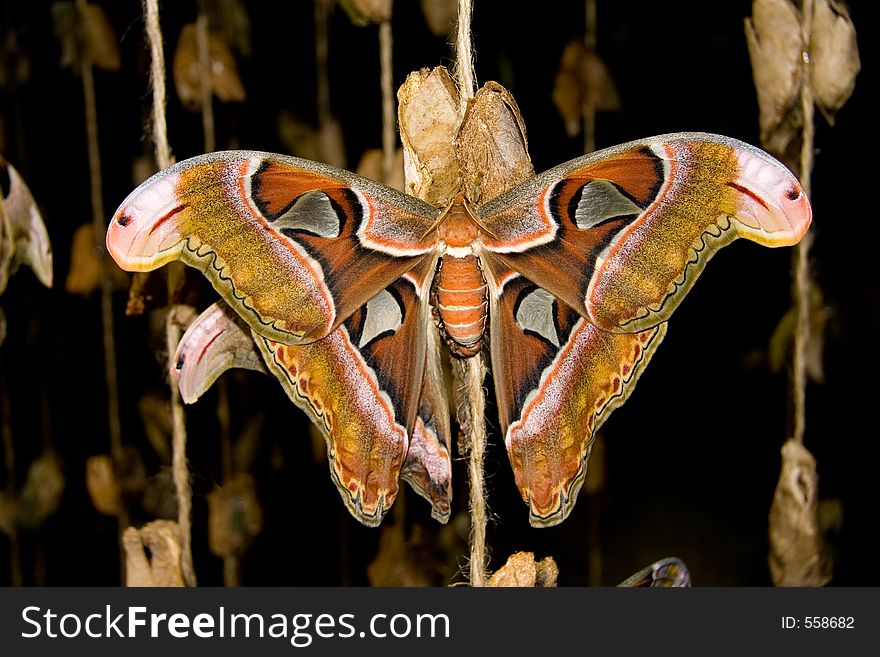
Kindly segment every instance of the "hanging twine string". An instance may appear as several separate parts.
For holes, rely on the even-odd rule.
[[[474,58],[472,46],[471,21],[472,16],[473,0],[458,0],[457,36],[456,41],[456,63],[455,68],[456,80],[463,103],[474,97],[476,82],[476,77],[474,71]]]
[[[596,149],[595,135],[596,111],[595,103],[590,102],[585,96],[583,106],[583,117],[584,153],[591,153]],[[585,7],[585,29],[584,42],[586,47],[589,52],[595,52],[597,41],[597,11],[596,0],[586,0]]]
[[[463,380],[468,408],[468,426],[470,498],[469,502],[471,519],[470,544],[470,586],[481,587],[486,585],[488,555],[486,543],[486,530],[488,514],[486,498],[484,460],[487,440],[485,426],[485,392],[483,386],[486,370],[480,354],[465,360]],[[475,87],[471,30],[472,0],[459,0],[456,47],[456,75],[461,101],[465,110],[469,100],[474,97]]]
[[[389,17],[380,23],[379,28],[380,58],[380,79],[382,98],[382,121],[383,173],[384,181],[388,181],[395,161],[396,139],[395,101],[393,87],[393,47],[391,21]]]
[[[181,542],[180,568],[186,586],[195,586],[196,582],[191,545],[191,519],[192,495],[189,472],[186,461],[186,430],[183,406],[177,386],[172,383],[170,387],[170,400],[172,412],[172,475],[175,486],[178,510],[178,523]],[[153,90],[152,131],[157,163],[161,170],[174,163],[168,141],[165,114],[166,97],[164,51],[159,15],[158,0],[144,0],[144,11],[146,19],[146,30],[151,53],[151,85]],[[169,355],[174,354],[180,339],[180,326],[176,319],[175,306],[171,305],[166,318],[166,343]],[[169,303],[178,286],[176,268],[168,272]]]
[[[807,350],[810,337],[810,317],[811,309],[810,292],[812,287],[809,269],[809,254],[813,238],[812,231],[808,231],[796,247],[793,257],[794,279],[794,293],[796,308],[796,324],[793,351],[793,370],[792,377],[794,418],[792,439],[803,444],[806,421]],[[811,196],[811,172],[813,164],[814,138],[814,96],[811,81],[810,61],[809,57],[814,13],[814,0],[803,0],[802,38],[805,49],[803,57],[803,85],[801,95],[801,103],[803,116],[802,145],[800,157],[800,181],[807,196]]]
[[[199,12],[196,22],[196,41],[200,75],[201,106],[204,144],[204,152],[212,152],[216,150],[215,123],[213,108],[213,97],[211,65],[209,46],[209,22],[207,10],[207,2],[203,0],[199,2]]]
[[[83,88],[90,184],[90,194],[94,235],[96,240],[106,232],[105,219],[106,215],[103,200],[102,168],[98,135],[98,122],[96,96],[92,62],[87,48],[83,43],[80,49],[80,70]],[[106,275],[101,277],[101,312],[108,422],[111,456],[116,467],[121,467],[123,457],[122,434],[119,405],[118,380],[112,300],[112,278]],[[121,565],[124,574],[124,553],[121,541],[122,532],[129,522],[127,512],[123,505],[118,513]],[[102,267],[109,267],[102,243],[94,245],[101,257]],[[76,6],[80,16],[87,10],[85,0],[77,0]]]

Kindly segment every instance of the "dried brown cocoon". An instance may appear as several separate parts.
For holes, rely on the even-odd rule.
[[[52,451],[45,451],[29,465],[25,482],[20,493],[19,500],[20,506],[19,525],[24,528],[32,530],[37,529],[52,515],[57,511],[65,485],[65,478],[63,474],[60,457]]]
[[[510,556],[506,563],[488,579],[487,587],[556,587],[559,571],[558,567],[553,558],[548,556],[539,562],[535,560],[535,555],[531,552],[517,552]]]
[[[256,495],[256,485],[252,475],[240,473],[209,494],[207,498],[209,512],[208,525],[209,548],[214,555],[221,557],[233,556],[242,552],[262,529],[263,513]]]
[[[754,0],[751,18],[745,18],[745,31],[759,107],[759,121],[762,144],[770,151],[781,156],[786,153],[791,142],[797,135],[802,123],[802,118],[797,101],[802,82],[802,66],[804,47],[801,35],[801,16],[797,8],[788,0]]]
[[[176,91],[184,106],[193,111],[201,109],[201,69],[199,61],[196,28],[195,23],[184,25],[177,43],[173,61],[173,74]],[[238,71],[235,59],[229,46],[222,36],[211,32],[208,39],[208,47],[210,63],[211,87],[218,99],[223,102],[240,102],[245,99],[246,93]]]
[[[338,0],[339,3],[346,12],[354,24],[358,26],[365,26],[374,23],[379,23],[390,19],[392,12],[392,0]]]
[[[100,288],[103,278],[109,275],[113,289],[125,289],[129,287],[129,276],[113,263],[103,259],[99,254],[97,242],[95,241],[93,223],[79,225],[74,234],[71,245],[71,263],[65,283],[65,289],[68,293],[87,295]]]
[[[825,379],[823,362],[826,325],[834,310],[824,304],[821,290],[815,283],[810,287],[809,336],[805,353],[807,373],[811,380],[817,383],[824,383]],[[767,359],[769,370],[775,373],[781,372],[789,362],[794,343],[797,320],[797,310],[793,306],[785,314],[776,326],[768,344]]]
[[[430,31],[436,36],[446,36],[450,34],[454,28],[457,19],[458,9],[458,4],[457,0],[421,0],[421,9]]]
[[[818,478],[815,459],[799,441],[789,440],[782,446],[782,467],[769,515],[770,554],[768,561],[773,582],[777,586],[821,586],[830,581],[832,574],[831,562],[825,550],[818,515]]]
[[[367,568],[367,574],[370,585],[374,587],[388,586],[401,587],[427,587],[441,585],[445,574],[437,552],[437,547],[432,541],[433,534],[428,534],[419,523],[414,525],[408,536],[400,522],[382,527],[376,556]]]
[[[86,488],[93,505],[102,514],[110,516],[117,516],[122,508],[120,487],[114,469],[111,457],[105,454],[89,457],[86,462]]]
[[[83,42],[92,63],[99,69],[111,71],[118,71],[121,67],[121,56],[117,38],[114,30],[102,7],[92,4],[78,5],[79,21]]]
[[[477,93],[470,103],[455,141],[456,154],[464,177],[463,184],[472,191],[470,197],[473,202],[484,202],[498,195],[534,175],[534,170],[528,152],[525,124],[517,104],[509,90],[494,82],[487,82]]]
[[[355,171],[359,175],[373,180],[380,181],[393,188],[401,191],[405,191],[403,159],[403,150],[399,148],[395,150],[394,164],[389,176],[385,177],[383,167],[384,155],[382,149],[368,149],[362,156]]]
[[[176,522],[168,520],[156,520],[138,529],[129,526],[124,532],[122,540],[126,558],[126,587],[184,587],[184,580],[180,570],[180,556],[181,552],[179,527]],[[149,559],[145,550],[149,550]]]
[[[432,70],[424,69],[410,73],[398,91],[398,121],[404,152],[404,166],[407,192],[437,206],[445,205],[454,197],[460,186],[460,178],[454,150],[451,148],[463,116],[458,91],[447,70],[441,66]]]
[[[811,67],[811,78],[815,102],[831,125],[834,123],[834,115],[852,94],[857,76],[860,70],[860,61],[855,30],[846,5],[838,0],[816,0],[810,55]]]
[[[555,79],[552,95],[553,101],[564,120],[567,134],[572,138],[581,132],[584,111],[615,111],[620,109],[620,98],[613,80],[605,64],[593,49],[588,48],[581,39],[570,41],[563,52]]]

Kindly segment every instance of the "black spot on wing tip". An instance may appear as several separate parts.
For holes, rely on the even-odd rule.
[[[116,218],[116,223],[122,227],[125,227],[129,225],[133,219],[130,215],[123,213]]]
[[[801,191],[795,187],[791,187],[786,194],[786,198],[791,201],[797,200],[801,195]]]
[[[180,354],[175,364],[175,368],[178,370],[181,370],[185,363],[185,354]]]

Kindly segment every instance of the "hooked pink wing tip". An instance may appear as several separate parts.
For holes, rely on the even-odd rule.
[[[170,220],[187,206],[178,203],[176,191],[178,174],[164,175],[147,181],[130,194],[114,214],[107,231],[106,246],[111,256],[121,268],[131,271],[149,271],[159,265],[158,255],[179,241],[179,235]]]

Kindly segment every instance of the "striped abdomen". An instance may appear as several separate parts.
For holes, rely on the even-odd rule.
[[[482,275],[478,258],[472,255],[459,258],[446,254],[441,257],[437,274],[434,281],[434,303],[441,331],[455,354],[462,357],[471,357],[480,351],[482,337],[486,327],[488,304],[488,292],[486,283]]]

